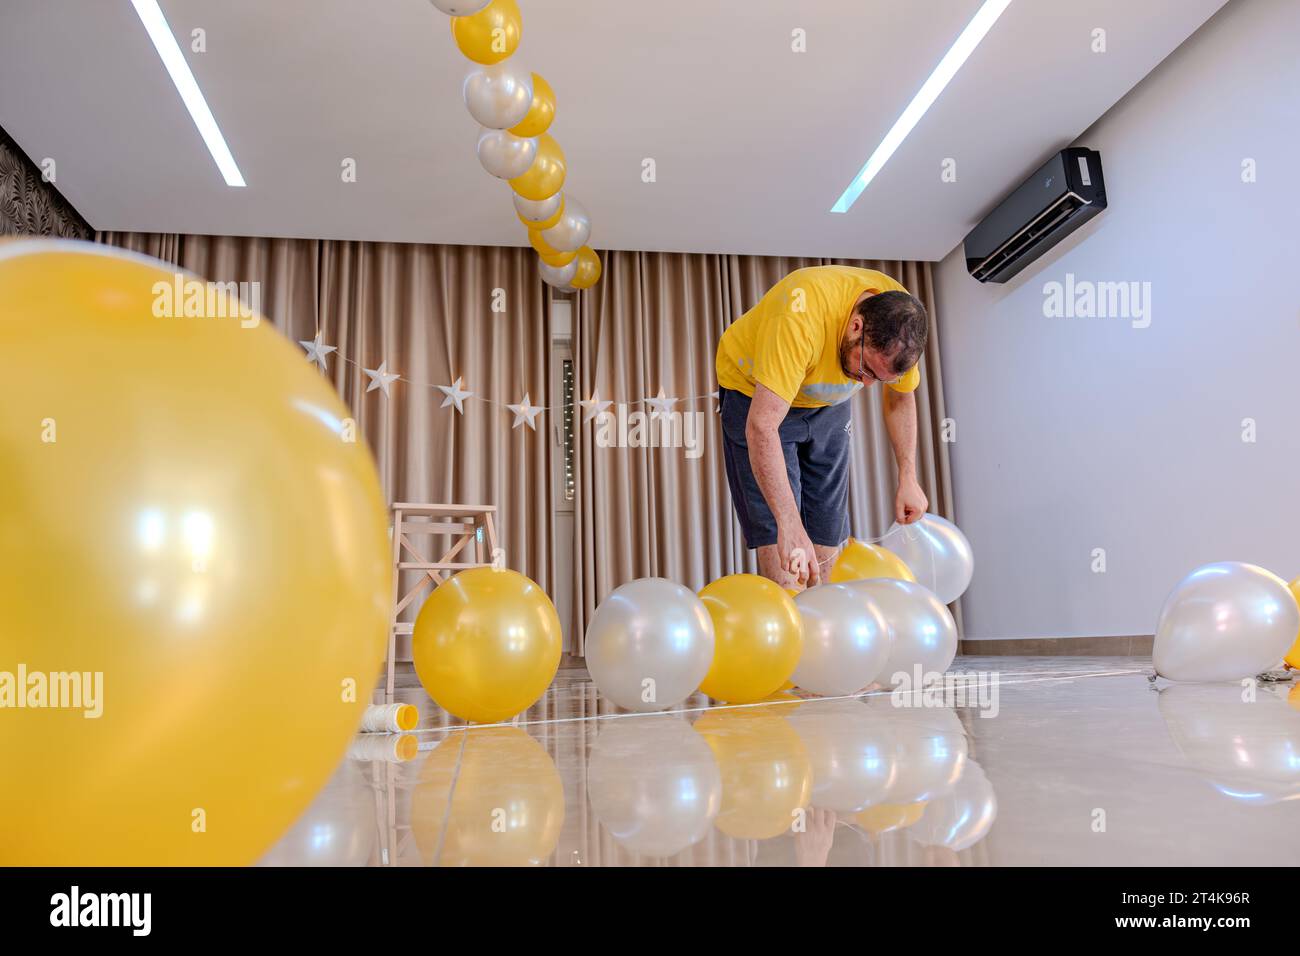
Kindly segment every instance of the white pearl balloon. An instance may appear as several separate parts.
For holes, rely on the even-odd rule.
[[[588,758],[587,798],[597,819],[620,845],[635,852],[661,858],[672,856],[707,837],[721,806],[722,782],[720,770],[705,739],[675,714],[603,721]]]
[[[850,814],[883,800],[893,784],[897,771],[894,740],[887,721],[868,710],[859,699],[834,701],[809,701],[788,717],[788,721],[805,745],[813,772],[812,806]]]
[[[899,556],[907,565],[919,583],[935,593],[944,604],[950,604],[962,595],[969,586],[973,573],[973,556],[969,542],[964,535],[954,524],[940,516],[928,513],[910,525],[894,524],[880,542],[882,546]]]
[[[541,231],[542,238],[553,248],[562,252],[578,251],[586,244],[591,232],[590,220],[584,207],[576,200],[571,197],[566,197],[563,213],[556,225]]]
[[[629,582],[616,589],[596,610],[586,630],[585,653],[588,670],[599,691],[616,704],[630,710],[646,712],[664,709],[681,703],[698,688],[712,664],[714,649],[714,628],[706,607],[692,591],[664,578],[646,578]]]
[[[539,223],[550,219],[560,208],[564,200],[564,195],[561,191],[543,200],[535,201],[526,199],[516,193],[512,193],[514,206],[520,217],[530,222]]]
[[[566,289],[576,273],[578,263],[576,259],[564,266],[557,267],[550,265],[539,259],[538,264],[539,271],[544,282],[551,286],[561,289]]]
[[[956,655],[958,643],[955,621],[947,607],[928,589],[914,582],[881,578],[847,582],[843,586],[858,592],[874,605],[888,626],[890,637],[890,654],[875,680],[892,686],[900,681],[895,677],[902,671],[912,683],[916,681],[915,669],[920,666],[922,681],[929,674],[946,672]]]
[[[469,112],[481,126],[492,129],[506,129],[518,125],[527,114],[532,102],[533,92],[531,73],[517,70],[506,61],[493,65],[483,67],[470,72],[464,83],[463,94]]]
[[[799,688],[824,696],[841,696],[856,693],[877,678],[888,658],[890,637],[888,625],[871,602],[844,584],[821,585],[801,592],[794,598],[803,624],[803,647],[799,662],[791,679]]]
[[[482,11],[492,0],[431,0],[434,6],[442,12],[451,16],[468,16]]]
[[[517,137],[505,130],[484,129],[480,134],[477,146],[478,157],[485,170],[495,177],[508,180],[522,175],[532,164],[536,156],[537,139]]]
[[[1251,677],[1278,664],[1300,632],[1300,611],[1284,580],[1259,566],[1238,562],[1222,562],[1199,567],[1180,582],[1167,598],[1157,623],[1153,654],[1153,664],[1158,675],[1176,681],[1227,681]]]

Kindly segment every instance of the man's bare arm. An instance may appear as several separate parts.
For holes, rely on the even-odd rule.
[[[794,549],[802,549],[808,564],[808,586],[819,583],[819,571],[814,549],[803,525],[790,484],[779,435],[779,427],[789,411],[790,403],[763,385],[757,384],[746,422],[746,438],[752,470],[767,503],[778,524],[778,552],[781,565],[789,572],[795,573],[790,558]]]
[[[918,519],[927,511],[928,501],[917,480],[917,402],[912,392],[898,392],[886,387],[883,399],[885,424],[898,466],[898,487],[895,504],[896,520],[902,524],[908,524]]]

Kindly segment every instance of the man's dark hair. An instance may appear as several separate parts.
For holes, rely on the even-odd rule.
[[[928,337],[928,317],[925,307],[913,296],[903,291],[888,291],[865,298],[858,306],[856,310],[863,320],[863,334],[869,346],[889,358],[892,371],[897,374],[905,373],[916,364],[924,352]]]

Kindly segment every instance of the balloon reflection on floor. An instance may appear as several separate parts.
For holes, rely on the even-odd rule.
[[[1300,686],[1260,684],[1252,688],[1233,684],[1176,684],[1160,689],[1158,706],[1176,748],[1191,766],[1225,796],[1247,803],[1265,805],[1300,798],[1300,712],[1291,706],[1288,697],[1300,697]]]
[[[595,816],[618,844],[634,852],[654,857],[672,856],[707,837],[722,806],[722,776],[708,744],[690,724],[675,714],[602,720],[591,751],[587,775],[588,798]]]
[[[454,733],[443,740],[423,762],[411,800],[411,827],[423,860],[445,866],[534,866],[543,864],[555,849],[565,817],[564,791],[554,763],[544,747],[521,729],[510,727],[492,727]]]

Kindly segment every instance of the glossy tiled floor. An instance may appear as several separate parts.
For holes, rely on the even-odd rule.
[[[881,693],[851,699],[792,701],[746,707],[722,707],[696,696],[678,711],[654,715],[623,715],[601,700],[583,673],[564,670],[543,699],[511,726],[459,727],[416,687],[398,695],[419,705],[423,719],[417,734],[361,738],[317,801],[265,859],[266,864],[367,865],[735,866],[792,865],[878,866],[1300,864],[1300,684],[1259,684],[1252,702],[1239,685],[1150,684],[1146,658],[959,658],[953,670],[997,675],[954,703]]]

